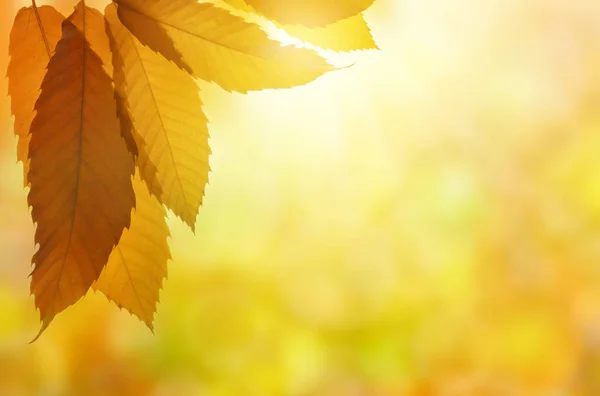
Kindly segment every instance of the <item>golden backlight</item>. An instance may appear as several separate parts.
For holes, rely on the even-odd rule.
[[[333,63],[349,67],[330,73],[304,87],[232,95],[209,83],[199,83],[209,125],[212,171],[195,233],[170,214],[172,258],[152,334],[144,324],[93,292],[61,315],[36,343],[28,345],[40,326],[29,289],[34,235],[9,120],[8,100],[1,98],[0,265],[0,395],[58,395],[455,396],[543,396],[600,395],[600,3],[588,0],[379,0],[364,14],[380,50],[327,55]],[[30,2],[21,0],[1,4],[0,65],[5,71],[7,36],[16,9]],[[60,9],[65,15],[77,1],[59,0]],[[107,1],[85,2],[102,8]]]

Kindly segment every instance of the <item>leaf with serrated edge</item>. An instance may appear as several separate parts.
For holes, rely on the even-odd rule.
[[[362,14],[359,14],[330,24],[323,27],[309,28],[303,26],[293,25],[286,25],[280,26],[292,36],[321,48],[335,51],[346,52],[360,50],[378,49],[378,48],[373,38],[369,27]]]
[[[137,171],[133,183],[136,199],[136,209],[132,212],[130,229],[124,231],[120,241],[111,254],[107,264],[98,280],[93,287],[105,295],[118,306],[124,308],[144,322],[149,328],[153,330],[153,318],[159,298],[159,293],[163,280],[167,275],[167,262],[171,257],[167,240],[170,234],[165,220],[166,212],[164,208],[155,197],[151,196],[146,185],[139,176]]]
[[[199,3],[195,0],[115,0],[121,22],[145,45],[162,54],[181,68],[192,72],[194,76],[209,81],[213,81],[226,90],[242,92],[272,88],[287,88],[308,83],[334,68],[313,50],[290,46],[282,47],[279,42],[269,39],[267,35],[258,25],[247,22],[243,18],[232,15],[226,10],[207,3]],[[182,55],[183,61],[172,55],[172,46]]]
[[[83,34],[70,21],[64,20],[62,37],[50,62],[41,87],[41,94],[35,106],[37,113],[32,123],[29,156],[31,165],[29,175],[31,187],[28,198],[33,220],[37,224],[35,240],[39,247],[32,260],[35,266],[31,276],[31,289],[43,323],[41,333],[57,314],[80,299],[99,276],[124,229],[129,227],[131,211],[135,201],[131,180],[134,168],[133,161],[120,134],[111,79],[103,70],[100,58],[91,49]]]
[[[362,14],[362,13],[321,27],[311,28],[299,25],[283,24],[274,22],[275,26],[286,31],[290,35],[303,41],[324,49],[342,52],[346,52],[358,50],[378,49],[378,48],[371,34],[370,29]],[[243,0],[224,0],[225,3],[234,8],[245,13],[255,14],[259,13]]]
[[[105,29],[104,17],[98,10],[86,6],[81,0],[75,7],[69,19],[79,30],[83,32],[85,27],[86,39],[92,49],[101,59],[106,72],[112,79],[113,73],[112,55],[108,38]],[[121,134],[126,144],[128,149],[133,156],[138,156],[138,148],[133,137],[132,124],[127,111],[124,105],[124,99],[115,92],[115,98],[117,105],[117,111],[121,128]],[[83,18],[83,13],[85,9],[85,18]]]
[[[110,5],[104,10],[114,58],[116,90],[125,98],[134,126],[134,135],[139,146],[146,146],[146,150],[140,153],[138,161],[142,177],[150,186],[159,185],[163,191],[158,198],[194,230],[197,213],[202,202],[210,168],[208,164],[209,154],[207,121],[203,111],[197,85],[193,78],[160,55],[141,44],[120,22],[114,6]],[[148,162],[156,166],[159,172],[155,173],[146,166]]]
[[[41,6],[36,11],[33,7],[21,8],[17,14],[10,35],[9,54],[11,58],[7,69],[8,85],[8,92],[11,97],[11,110],[14,117],[14,132],[18,136],[17,151],[17,159],[23,163],[24,186],[28,184],[27,177],[29,166],[28,160],[29,131],[34,115],[34,105],[40,94],[39,88],[44,77],[49,60],[61,36],[61,24],[64,18],[58,11],[49,6]]]

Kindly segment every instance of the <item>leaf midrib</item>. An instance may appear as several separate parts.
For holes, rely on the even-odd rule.
[[[81,92],[80,111],[79,138],[79,142],[77,152],[77,162],[75,186],[75,191],[73,201],[73,206],[68,241],[66,247],[60,272],[60,276],[56,286],[58,295],[60,295],[60,290],[59,286],[70,249],[72,240],[73,232],[75,225],[75,219],[77,215],[77,210],[80,188],[83,139],[84,117],[85,96],[87,55],[86,38],[86,17],[85,3],[83,0],[83,6],[82,17],[83,21],[82,32],[83,37],[82,54],[82,75],[81,80],[82,88]],[[73,25],[76,30],[77,28]]]
[[[133,12],[157,23],[163,25],[205,41],[211,44],[222,47],[234,52],[247,56],[258,58],[267,61],[273,60],[270,58],[262,56],[257,54],[245,52],[242,50],[209,39],[199,34],[194,33],[188,30],[158,19],[143,12],[133,7],[121,3],[121,0],[113,0],[114,3]],[[267,37],[269,36],[258,26],[252,23],[243,21],[250,26],[254,26],[266,35],[267,40],[275,42]],[[215,8],[218,8],[211,4],[203,3]],[[230,15],[235,18],[240,18],[232,14]],[[223,9],[224,13],[229,11]],[[196,5],[200,3],[192,3]]]
[[[142,69],[144,76],[148,83],[148,89],[152,98],[161,126],[161,130],[163,131],[169,152],[171,161],[178,183],[177,183],[181,192],[183,199],[187,206],[189,203],[185,191],[183,187],[182,180],[179,174],[178,165],[175,161],[175,158],[172,147],[165,124],[162,113],[160,110],[149,75],[138,49],[132,33],[128,31],[127,36],[130,41]]]

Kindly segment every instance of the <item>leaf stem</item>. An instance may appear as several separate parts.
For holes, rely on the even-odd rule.
[[[34,13],[36,17],[37,23],[40,30],[45,47],[48,57],[49,58],[51,58],[51,53],[50,46],[47,39],[46,33],[43,26],[41,18],[36,2],[36,0],[32,0],[32,6]]]

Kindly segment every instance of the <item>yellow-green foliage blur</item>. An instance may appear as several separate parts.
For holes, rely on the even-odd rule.
[[[0,150],[0,395],[397,396],[551,396],[600,395],[600,2],[588,0],[378,0],[366,15],[381,51],[332,57],[342,64],[357,63],[300,88],[240,95],[226,93],[207,83],[201,86],[212,137],[211,181],[194,236],[178,219],[171,217],[173,257],[152,334],[141,322],[93,293],[60,315],[36,343],[28,345],[40,326],[29,290],[33,233],[9,118],[8,101],[2,94]],[[6,67],[6,39],[15,9],[2,0],[1,69]]]

